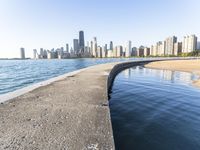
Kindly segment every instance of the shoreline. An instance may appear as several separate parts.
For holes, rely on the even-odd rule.
[[[101,64],[89,67],[65,74],[37,84],[34,86],[24,88],[14,92],[16,97],[11,99],[3,103],[0,104],[0,149],[77,149],[89,149],[93,147],[101,149],[114,149],[114,141],[111,122],[109,104],[108,106],[107,82],[109,73],[115,65],[124,62],[117,62],[115,63]]]
[[[144,67],[152,69],[164,70],[177,71],[185,72],[197,75],[199,78],[199,79],[195,80],[194,79],[192,85],[198,88],[200,88],[200,65],[200,60],[196,59],[198,60],[172,60],[168,61],[168,60],[152,62],[145,65],[144,66]]]
[[[30,92],[36,89],[41,87],[46,86],[60,80],[64,80],[63,79],[77,74],[81,72],[82,71],[87,70],[85,69],[90,68],[88,67],[86,68],[80,69],[78,70],[63,74],[64,75],[59,75],[59,76],[48,79],[37,83],[32,84],[22,88],[18,89],[14,91],[3,94],[0,95],[0,103],[3,103],[10,100],[18,97],[25,94]]]
[[[37,83],[10,93],[4,94],[4,100],[8,100],[0,104],[0,138],[1,136],[0,145],[0,149],[78,149],[90,149],[91,147],[95,147],[99,149],[115,149],[110,112],[108,97],[109,91],[117,74],[124,69],[135,66],[156,63],[160,64],[167,61],[156,59],[158,60],[148,60],[116,62],[95,65],[68,73],[48,80]],[[174,63],[175,60],[169,60],[166,62]],[[184,61],[189,61],[185,60],[178,60],[179,62]],[[9,94],[9,98],[5,96]],[[192,61],[196,60],[188,60]]]

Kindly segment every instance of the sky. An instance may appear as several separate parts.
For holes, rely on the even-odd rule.
[[[24,47],[26,52],[26,57],[33,57],[33,49],[37,49],[41,48],[48,49],[64,47],[66,43],[69,43],[71,48],[73,39],[78,37],[78,31],[83,30],[85,34],[85,41],[90,41],[95,35],[97,38],[98,44],[101,45],[108,43],[112,40],[115,45],[124,45],[128,40],[132,40],[132,45],[137,47],[141,45],[149,46],[163,40],[167,37],[177,35],[180,42],[185,35],[196,34],[200,39],[200,21],[199,12],[200,0],[0,0],[0,58],[7,58],[20,57],[20,47]]]

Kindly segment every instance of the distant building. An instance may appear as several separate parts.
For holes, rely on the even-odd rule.
[[[185,36],[183,39],[182,48],[182,52],[185,53],[189,53],[197,49],[197,37],[194,35],[190,35],[192,36]]]
[[[117,47],[114,47],[112,51],[113,51],[113,57],[117,57]]]
[[[106,45],[102,47],[102,58],[108,57],[107,56],[107,45]]]
[[[79,44],[78,39],[74,39],[73,41],[73,45],[74,53],[77,54],[79,53]]]
[[[137,56],[137,47],[133,47],[132,49],[131,56]]]
[[[95,37],[93,38],[92,47],[92,53],[93,57],[98,57],[97,50],[97,38]]]
[[[84,52],[85,44],[84,37],[84,33],[85,32],[81,31],[79,33],[79,49],[81,50],[78,52],[83,54]]]
[[[125,57],[130,57],[131,55],[132,45],[131,41],[128,41],[125,49]]]
[[[25,49],[24,48],[20,48],[20,57],[21,59],[25,59]]]
[[[53,59],[53,55],[52,51],[49,51],[48,49],[47,54],[47,59]]]
[[[104,47],[105,53],[106,58],[107,56],[108,47],[106,43]]]
[[[113,43],[114,42],[110,41],[110,50],[113,50]]]
[[[145,50],[144,46],[140,46],[138,49],[138,56],[140,57],[144,57],[144,48]]]
[[[163,42],[159,41],[156,46],[156,56],[164,56],[165,54],[165,41]]]
[[[145,57],[150,56],[150,48],[146,47],[144,49],[144,55]]]
[[[66,44],[66,52],[69,53],[69,44]]]
[[[121,46],[117,46],[116,48],[117,52],[116,57],[122,57],[123,55],[123,47]]]
[[[174,55],[176,55],[176,56],[180,54],[181,52],[182,54],[182,42],[178,42],[174,44]]]
[[[174,45],[177,41],[177,37],[173,36],[174,37],[168,37],[165,41],[165,55],[174,55]]]
[[[197,50],[200,50],[200,42],[197,42]]]
[[[43,59],[43,48],[40,48],[40,59]]]
[[[98,45],[97,52],[97,57],[102,58],[102,48],[99,46]]]
[[[33,59],[38,59],[38,57],[37,50],[35,49],[33,49]]]
[[[112,58],[113,56],[113,50],[108,50],[107,52],[107,56],[108,58]]]

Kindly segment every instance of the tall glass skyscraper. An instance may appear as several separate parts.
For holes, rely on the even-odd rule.
[[[80,53],[84,53],[85,44],[84,37],[84,32],[83,31],[79,31],[79,45]]]
[[[20,48],[20,57],[21,59],[25,59],[25,49],[24,48]]]
[[[80,53],[78,52],[79,50],[79,43],[78,39],[74,39],[73,41],[73,45],[74,53],[76,54]]]

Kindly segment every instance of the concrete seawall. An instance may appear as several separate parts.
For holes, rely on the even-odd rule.
[[[2,102],[0,105],[0,149],[14,150],[17,149],[25,149],[29,150],[33,149],[50,150],[70,149],[68,150],[106,149],[111,150],[115,149],[114,144],[110,114],[107,95],[107,79],[110,71],[117,63],[109,63],[86,68],[76,72],[67,74],[38,84],[32,88],[25,88],[25,91],[21,90],[19,94],[15,93],[9,101],[6,96],[2,96]]]
[[[109,77],[108,75],[107,87],[108,93],[110,93],[112,88],[113,84],[114,81],[116,76],[122,71],[131,67],[142,65],[148,64],[148,63],[156,61],[161,61],[164,59],[159,59],[161,60],[153,60],[137,61],[133,61],[121,63],[116,64],[112,69],[110,72]]]
[[[107,83],[107,87],[108,93],[110,93],[116,76],[122,71],[131,67],[142,65],[143,65],[153,62],[159,61],[174,60],[191,60],[200,59],[199,57],[185,57],[187,58],[179,57],[172,57],[170,58],[171,57],[167,58],[153,59],[146,60],[132,61],[131,61],[119,63],[113,66],[113,67],[109,74]]]
[[[112,87],[113,82],[117,74],[124,69],[139,65],[142,65],[154,61],[160,61],[158,60],[147,60],[145,61],[138,61],[119,63],[112,63],[99,65],[90,67],[49,80],[42,83],[39,83],[35,86],[27,88],[24,90],[19,90],[20,93],[13,92],[11,97],[7,97],[8,95],[1,96],[0,101],[5,102],[0,105],[0,149],[6,149],[10,150],[23,149],[31,150],[29,149],[55,150],[60,149],[64,150],[67,149],[71,150],[104,149],[112,150],[115,149],[114,144],[108,99],[108,94]]]

